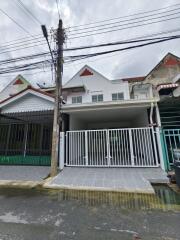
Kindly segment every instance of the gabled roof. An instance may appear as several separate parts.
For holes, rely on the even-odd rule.
[[[27,88],[19,92],[18,93],[11,96],[7,98],[0,102],[0,107],[4,106],[5,104],[10,102],[23,96],[30,92],[30,93],[34,93],[32,94],[37,95],[43,97],[47,99],[47,96],[49,100],[54,101],[54,96],[48,93],[42,91],[38,89],[36,89],[30,86],[27,87]]]
[[[176,64],[180,64],[180,58],[177,56],[171,53],[167,53],[159,63],[145,76],[136,77],[124,78],[121,80],[126,81],[130,83],[141,82],[145,80],[148,76],[162,64],[167,65],[165,66],[170,66]]]
[[[173,65],[176,64],[180,64],[180,58],[177,56],[171,53],[167,53],[160,62],[156,65],[155,66],[146,76],[145,78],[146,78],[161,65],[163,64],[167,66]],[[176,63],[174,60],[172,59],[176,59]],[[170,58],[170,59],[167,58],[171,57]]]
[[[11,85],[22,84],[26,84],[27,86],[31,86],[30,82],[25,79],[20,73],[19,75],[18,75],[11,81],[10,82],[10,83],[3,88],[1,92],[2,92]]]
[[[63,88],[74,87],[78,86],[82,86],[83,85],[82,78],[84,77],[88,77],[93,75],[94,74],[100,75],[102,77],[106,80],[109,81],[106,77],[101,74],[89,66],[87,65],[83,66],[69,81],[64,84]],[[79,81],[74,85],[73,86],[72,82],[79,74]]]

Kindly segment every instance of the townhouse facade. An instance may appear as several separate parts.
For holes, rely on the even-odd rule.
[[[180,91],[179,82],[180,66],[178,57],[169,53],[162,59],[152,71],[145,76],[122,79],[110,80],[87,65],[78,71],[63,87],[62,125],[60,143],[59,166],[62,170],[64,166],[89,167],[160,167],[167,170],[173,161],[172,155],[174,149],[179,147],[178,139],[180,139],[179,123],[179,95]],[[0,164],[50,165],[51,145],[53,116],[54,100],[54,92],[55,88],[33,88],[28,81],[19,75],[0,93]],[[165,135],[170,129],[178,132],[174,132],[175,136]],[[171,114],[176,111],[176,115],[172,115],[173,119],[168,118],[171,110]],[[173,111],[175,101],[177,104],[175,111]],[[177,121],[174,126],[172,122]]]

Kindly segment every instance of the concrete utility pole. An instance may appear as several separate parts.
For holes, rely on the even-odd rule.
[[[51,162],[51,176],[55,176],[57,175],[57,171],[59,152],[59,147],[60,131],[62,123],[61,109],[62,103],[62,82],[63,62],[63,51],[64,35],[63,24],[61,19],[60,18],[57,33],[56,38],[57,44],[57,53],[56,72],[55,70],[56,76],[56,83],[55,102],[54,111],[53,130],[52,143]]]

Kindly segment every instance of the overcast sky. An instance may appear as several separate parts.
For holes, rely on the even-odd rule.
[[[64,82],[71,78],[83,65],[87,64],[94,68],[101,73],[110,79],[117,79],[125,77],[142,76],[146,74],[163,58],[166,53],[171,52],[176,55],[180,56],[180,40],[173,40],[173,41],[118,53],[84,60],[79,62],[75,62],[64,66],[64,71],[63,80]],[[61,16],[65,27],[76,26],[103,20],[120,17],[161,8],[171,5],[179,3],[179,0],[125,0],[98,0],[59,0]],[[173,20],[131,29],[118,31],[111,33],[93,36],[77,39],[72,39],[72,32],[66,31],[67,39],[65,47],[69,47],[106,42],[117,41],[153,33],[174,29],[180,27],[180,18]],[[58,23],[58,14],[55,0],[24,0],[22,1],[35,16],[44,24],[49,28],[56,28]],[[27,15],[17,3],[17,0],[0,0],[0,9],[4,11],[28,31],[31,35],[41,34],[41,27]],[[0,11],[0,48],[2,53],[4,45],[10,41],[25,37],[29,35],[19,27],[11,20]],[[51,84],[52,82],[51,72],[40,72],[34,71],[34,72],[20,73],[33,84],[37,82]],[[45,44],[44,46],[37,46],[24,50],[11,52],[0,54],[0,60],[49,50]],[[0,76],[0,90],[19,73]],[[86,50],[82,53],[100,51],[100,49],[90,50]],[[35,72],[38,73],[31,75]],[[76,52],[78,55],[80,52]]]

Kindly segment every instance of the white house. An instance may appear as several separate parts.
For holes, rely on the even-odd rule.
[[[1,99],[4,98],[4,93],[9,96],[4,99],[0,101],[0,164],[7,165],[11,164],[22,165],[50,165],[51,150],[52,132],[53,113],[54,107],[54,97],[50,94],[46,93],[42,91],[29,86],[25,88],[18,92],[15,91],[13,95],[11,91],[14,87],[14,79],[3,92]],[[15,80],[16,84],[15,85],[23,85],[20,80],[18,75],[18,79]]]
[[[70,80],[63,86],[63,90],[64,96],[66,103],[63,107],[63,112],[69,116],[69,130],[97,129],[110,128],[141,127],[145,127],[149,126],[149,116],[148,111],[151,107],[151,103],[156,102],[156,99],[153,99],[152,96],[142,95],[140,90],[135,90],[137,91],[136,98],[130,97],[130,93],[129,86],[128,82],[120,79],[118,80],[110,80],[103,76],[99,73],[93,69],[86,65]]]
[[[130,90],[128,81],[121,79],[111,81],[90,67],[86,65],[63,86],[63,93],[66,104],[62,105],[63,120],[63,130],[66,135],[66,155],[65,166],[83,166],[130,167],[134,166],[141,167],[153,167],[159,165],[159,160],[157,154],[157,147],[153,127],[152,129],[154,112],[153,108],[157,101],[152,95],[152,90],[149,84],[140,88],[134,88],[133,91],[137,93],[130,95]]]

